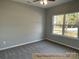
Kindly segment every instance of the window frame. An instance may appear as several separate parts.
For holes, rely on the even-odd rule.
[[[53,15],[52,20],[52,34],[55,35],[67,37],[72,38],[79,38],[79,26],[77,26],[78,30],[78,31],[77,34],[78,32],[77,37],[73,37],[65,35],[64,36],[65,30],[66,23],[65,25],[66,16],[67,14],[78,13],[79,15],[79,12],[73,12],[71,13],[61,14]],[[54,18],[54,16],[58,16],[59,15],[64,15],[63,20],[63,24],[61,25],[62,27],[62,34],[60,35],[61,34],[57,34],[53,33],[54,30],[53,29],[55,24],[53,24]],[[71,26],[72,26],[72,25],[71,24]]]
[[[52,30],[55,30],[53,29],[54,28],[54,25],[60,26],[60,25],[62,26],[62,34],[61,35],[63,35],[63,26],[65,25],[61,24],[60,25],[57,24],[54,24],[52,23],[52,26],[53,26],[52,28]],[[52,17],[53,18],[52,20],[52,22],[54,21],[54,16],[58,16],[58,15],[55,15]],[[64,18],[64,15],[63,14],[59,14],[59,15],[63,15]],[[56,34],[56,35],[59,35],[59,34]],[[52,31],[52,33],[54,32]],[[63,20],[64,23],[64,20]],[[54,33],[55,34],[55,33]]]

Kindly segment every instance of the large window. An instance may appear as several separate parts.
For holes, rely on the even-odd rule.
[[[79,19],[79,13],[68,13],[70,14],[57,15],[53,16],[53,29],[52,33],[54,34],[63,35],[71,37],[78,37],[78,25],[79,21],[78,23]]]

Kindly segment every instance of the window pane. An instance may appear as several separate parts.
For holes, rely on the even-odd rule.
[[[60,25],[64,24],[63,23],[63,19],[64,15],[56,15],[58,16],[54,16],[54,19],[53,24]]]
[[[72,27],[65,27],[65,30],[64,35],[72,37],[78,37],[78,28],[76,27],[70,26]]]
[[[54,16],[53,21],[53,34],[60,34],[61,36],[62,32],[62,28],[64,15],[56,15],[58,16]]]
[[[53,34],[62,34],[62,26],[60,26],[54,25],[53,30]]]
[[[78,13],[73,13],[69,14],[66,14],[66,18],[65,23],[67,25],[76,25],[78,18]]]
[[[65,30],[64,35],[72,37],[78,37],[78,30],[77,23],[78,17],[78,13],[72,13],[70,14],[66,14],[65,25]]]

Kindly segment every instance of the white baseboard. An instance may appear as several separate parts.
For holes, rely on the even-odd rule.
[[[56,41],[51,39],[46,38],[46,40],[48,40],[59,44],[69,47],[74,49],[79,50],[79,48],[69,45],[65,44],[61,42]]]
[[[24,45],[33,43],[38,42],[42,40],[44,39],[42,39],[40,40],[36,40],[29,42],[24,43],[16,45],[10,46],[11,47],[0,48],[0,51],[12,48]]]

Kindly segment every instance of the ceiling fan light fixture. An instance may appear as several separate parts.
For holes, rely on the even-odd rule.
[[[43,5],[43,0],[41,0],[40,3],[41,4]]]
[[[41,1],[40,2],[40,4],[46,6],[48,3],[48,1],[52,1],[51,2],[56,0],[34,0],[33,2]]]
[[[47,5],[47,0],[41,0],[40,3],[40,4],[45,5]]]
[[[47,5],[47,0],[44,0],[44,4]]]

